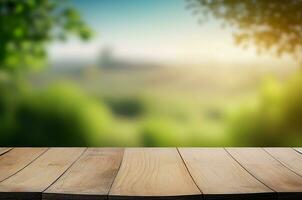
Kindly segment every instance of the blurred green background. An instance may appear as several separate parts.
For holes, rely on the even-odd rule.
[[[301,16],[297,14],[302,5],[294,1],[283,2],[275,1],[240,1],[164,1],[142,0],[137,8],[133,7],[138,1],[77,1],[34,0],[22,1],[5,0],[0,3],[0,146],[7,146],[302,146],[302,76],[299,52],[302,44]],[[165,51],[173,55],[177,54],[171,50],[171,41],[155,44],[160,56],[148,55],[155,49],[138,45],[140,51],[146,52],[147,56],[138,55],[134,49],[135,43],[131,40],[120,45],[128,50],[123,54],[117,49],[117,56],[114,50],[99,41],[120,41],[118,36],[100,38],[97,24],[115,33],[120,26],[118,19],[122,18],[115,9],[122,5],[132,13],[134,8],[139,11],[138,16],[145,17],[141,12],[151,4],[156,8],[168,8],[155,10],[160,15],[170,13],[166,32],[160,32],[159,26],[142,38],[134,37],[134,41],[153,39],[153,35],[159,35],[160,41],[177,34],[173,28],[181,25],[170,20],[180,10],[191,22],[193,27],[206,27],[199,33],[195,28],[187,32],[184,42],[189,44],[190,34],[199,35],[207,41],[195,48],[191,43],[188,47],[188,55],[197,54],[196,59],[178,52],[176,57],[183,60],[161,58]],[[239,49],[236,45],[230,46],[222,32],[226,31],[231,38],[233,32],[235,40],[239,45],[248,43],[255,52],[251,55],[244,49],[232,52],[228,55],[220,55],[228,52],[228,48]],[[216,49],[206,37],[212,31],[217,32],[217,39],[224,49]],[[100,21],[91,19],[99,15],[92,9],[98,6],[111,10],[102,16]],[[130,26],[122,26],[122,30],[135,29],[142,29],[141,25],[128,18]],[[85,47],[86,43],[97,47],[93,60],[90,56],[83,58],[87,48],[90,55],[93,47]],[[277,16],[288,16],[285,21],[277,21],[269,11],[270,7]],[[214,47],[214,59],[199,49],[210,49]],[[214,24],[220,24],[219,20],[228,27],[224,30]],[[260,22],[253,19],[254,15],[266,20]],[[126,32],[119,37],[126,40],[128,36]],[[72,41],[68,46],[64,46],[69,37]],[[76,38],[82,39],[83,43],[79,46]],[[160,19],[152,19],[154,24],[159,23]],[[204,24],[198,24],[198,19],[205,20]],[[176,3],[178,9],[170,7]],[[280,35],[274,35],[277,29]],[[257,50],[263,53],[258,56]]]

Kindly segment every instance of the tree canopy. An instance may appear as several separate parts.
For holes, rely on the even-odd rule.
[[[198,14],[202,21],[206,21],[210,16],[221,20],[223,24],[235,28],[234,36],[236,44],[247,46],[254,43],[259,52],[269,51],[279,56],[284,54],[288,54],[297,58],[301,58],[302,42],[302,0],[289,0],[285,1],[281,0],[188,0],[187,8],[192,9],[194,14]]]
[[[66,0],[22,0],[18,1],[14,0],[0,0],[0,70],[10,71],[16,71],[23,70],[27,68],[39,67],[43,65],[46,59],[46,46],[48,42],[59,39],[64,40],[68,34],[73,34],[83,39],[88,39],[91,35],[91,29],[85,24],[77,10],[72,7]]]

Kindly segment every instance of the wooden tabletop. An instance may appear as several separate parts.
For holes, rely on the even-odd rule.
[[[1,147],[0,152],[0,199],[37,200],[37,199],[52,200],[75,199],[80,200],[121,199],[142,199],[179,200],[183,199],[236,200],[270,200],[274,199],[295,200],[302,200],[302,148],[5,148]]]

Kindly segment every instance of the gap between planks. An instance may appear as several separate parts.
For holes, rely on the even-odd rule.
[[[224,148],[180,148],[179,151],[187,167],[189,172],[202,192],[205,199],[230,199],[228,200],[239,199],[251,200],[260,199],[275,199],[275,193],[256,179],[240,165],[228,154]]]
[[[0,156],[8,152],[14,148],[4,147],[0,147]]]
[[[107,199],[108,197],[109,190],[116,175],[118,169],[122,160],[124,148],[88,148],[86,152],[82,154],[82,155],[60,178],[44,191],[42,195],[44,200],[79,199],[87,199],[91,200],[102,199]]]
[[[71,164],[62,174],[58,176],[56,180],[55,180],[47,187],[45,187],[47,188],[43,190],[42,193],[52,186],[55,182],[56,182],[70,169],[82,156],[87,150],[89,148],[85,148],[82,152]]]
[[[301,154],[302,154],[302,147],[298,148],[297,147],[292,149],[294,149],[294,150]]]
[[[0,182],[2,182],[9,178],[13,176],[17,173],[21,171],[32,163],[46,152],[47,152],[49,148],[13,148],[4,155],[1,157],[0,164],[1,165],[0,172]],[[23,154],[27,154],[24,157]]]
[[[73,162],[80,156],[84,149],[85,148],[50,148],[49,150],[25,168],[19,172],[4,181],[0,182],[0,199],[32,199],[39,200],[42,196],[42,192],[70,167]]]
[[[123,161],[111,189],[109,193],[109,199],[119,200],[120,199],[162,199],[201,199],[202,195],[187,169],[176,147],[172,148],[127,148],[125,151]]]
[[[201,194],[202,198],[203,199],[204,199],[203,194],[203,192],[199,186],[196,182],[188,168],[188,167],[183,157],[180,152],[179,147],[176,147],[178,153],[181,158],[182,161],[186,169],[192,180],[196,186],[199,190]]]
[[[292,148],[279,148],[276,147],[272,148],[263,148],[266,152],[281,164],[289,170],[301,177],[302,177],[302,156]]]
[[[227,151],[245,168],[259,180],[272,189],[277,192],[278,199],[291,200],[297,200],[302,198],[302,177],[294,173],[282,164],[261,148],[227,148]]]

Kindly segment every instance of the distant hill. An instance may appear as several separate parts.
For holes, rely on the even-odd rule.
[[[138,60],[124,59],[120,59],[114,56],[113,52],[111,48],[103,48],[105,49],[102,49],[97,65],[99,65],[97,66],[103,69],[127,69],[125,70],[133,69],[137,70],[144,69],[152,69],[161,67],[161,65],[157,63],[153,62],[142,61]]]

